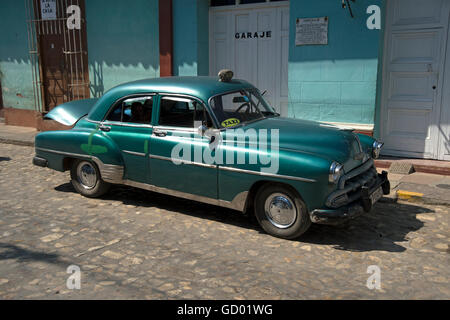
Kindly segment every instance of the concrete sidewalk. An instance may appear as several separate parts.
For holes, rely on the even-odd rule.
[[[438,204],[450,206],[450,176],[445,175],[416,172],[408,175],[404,175],[389,173],[389,179],[391,183],[391,194],[383,198],[382,201],[387,201],[394,202],[398,200],[413,202],[420,202],[430,204]],[[11,126],[0,123],[0,143],[4,143],[28,146],[34,146],[34,138],[38,131],[33,128]],[[387,170],[386,168],[378,168],[378,171]]]
[[[444,175],[416,172],[408,175],[404,175],[391,173],[388,175],[391,185],[391,193],[383,200],[388,201],[395,201],[399,200],[438,205],[445,205],[450,206],[450,176]],[[380,173],[384,168],[377,168]]]
[[[6,143],[18,145],[30,146],[34,146],[34,141],[35,135],[39,132],[34,128],[15,126],[5,125],[4,123],[0,123],[0,143]]]

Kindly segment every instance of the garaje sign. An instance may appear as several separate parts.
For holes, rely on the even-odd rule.
[[[271,38],[272,31],[261,31],[259,32],[239,32],[235,33],[235,38],[238,39],[243,39],[262,38]]]

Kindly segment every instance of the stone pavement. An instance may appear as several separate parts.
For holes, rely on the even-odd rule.
[[[450,239],[449,226],[450,209],[446,206],[403,202],[377,203],[373,211],[340,227],[313,225],[305,235],[296,241],[278,239],[265,234],[252,219],[234,211],[127,187],[117,186],[101,199],[88,199],[76,193],[69,182],[69,174],[32,166],[31,161],[34,152],[33,148],[0,143],[0,299],[279,299],[450,299]],[[81,289],[67,289],[66,282],[69,276],[66,270],[72,264],[81,268]],[[371,265],[379,266],[381,273],[381,289],[368,289],[366,285]]]

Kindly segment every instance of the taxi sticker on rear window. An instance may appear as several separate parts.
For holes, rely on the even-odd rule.
[[[240,120],[236,118],[230,118],[225,120],[221,123],[222,127],[232,127],[238,125],[240,122]]]

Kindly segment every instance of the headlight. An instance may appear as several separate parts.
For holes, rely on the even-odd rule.
[[[332,183],[336,183],[340,180],[339,179],[343,174],[343,165],[339,164],[339,163],[334,161],[331,165],[330,167],[329,174],[329,182]]]
[[[377,159],[379,157],[380,153],[380,151],[384,143],[376,141],[375,140],[372,146],[372,155],[374,159]]]

